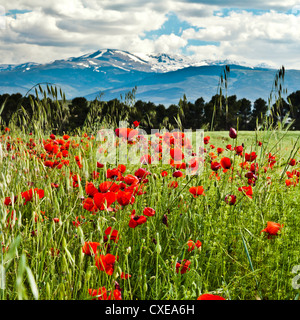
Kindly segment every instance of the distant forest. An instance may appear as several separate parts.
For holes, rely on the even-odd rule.
[[[186,129],[227,130],[232,126],[236,127],[238,122],[238,130],[253,130],[265,121],[266,117],[272,117],[274,123],[281,121],[292,122],[290,130],[300,130],[300,90],[290,94],[286,99],[280,98],[271,105],[261,98],[257,99],[253,104],[245,98],[237,100],[236,94],[225,98],[223,95],[216,94],[207,102],[201,97],[193,102],[188,101],[185,96],[179,100],[178,104],[173,104],[167,107],[162,104],[157,105],[151,102],[135,101],[134,96],[128,98],[124,101],[116,99],[108,101],[103,101],[99,100],[89,101],[83,97],[79,97],[69,100],[63,102],[65,115],[63,124],[59,131],[72,132],[84,127],[93,122],[92,120],[97,118],[98,122],[104,121],[116,124],[120,121],[126,120],[130,125],[135,121],[140,121],[140,127],[148,132],[152,129],[160,129],[164,127],[170,130],[179,127]],[[25,96],[18,93],[14,94],[4,94],[0,95],[0,112],[2,107],[2,111],[0,115],[2,119],[2,125],[8,125],[13,115],[20,109],[28,115],[32,114],[34,108],[34,104],[37,99],[41,102],[42,98],[37,98],[33,95]],[[47,98],[43,98],[51,108],[55,109],[57,101]]]

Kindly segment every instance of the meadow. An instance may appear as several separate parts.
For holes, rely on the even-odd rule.
[[[299,177],[300,171],[299,132],[274,129],[258,130],[254,132],[239,131],[230,138],[229,131],[204,133],[202,157],[193,149],[193,160],[186,164],[183,152],[179,158],[171,150],[169,164],[153,164],[147,156],[138,164],[123,163],[107,164],[97,161],[97,151],[107,152],[95,135],[86,133],[54,135],[51,131],[45,132],[37,130],[32,132],[12,127],[3,129],[1,134],[0,215],[1,268],[0,297],[4,300],[33,299],[46,300],[186,300],[209,299],[244,300],[298,300],[300,294],[296,268],[300,263],[300,196]],[[173,151],[183,145],[187,148],[188,142],[182,143],[181,134],[162,134],[153,142],[155,153],[150,155],[160,160],[161,146],[166,144]],[[122,132],[115,131],[117,143],[125,143],[129,150],[137,143]],[[204,166],[200,174],[186,175],[186,168],[197,168],[200,164]],[[138,128],[138,124],[129,124],[129,132]],[[184,150],[189,153],[193,147]]]

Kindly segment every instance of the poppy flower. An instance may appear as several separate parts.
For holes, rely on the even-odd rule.
[[[126,166],[123,164],[119,164],[117,167],[118,170],[123,174],[126,170]]]
[[[21,193],[22,198],[26,199],[25,200],[24,205],[27,205],[25,204],[33,199],[33,195],[35,192],[38,196],[40,200],[41,199],[44,197],[44,190],[36,188],[35,189],[31,189],[27,191]]]
[[[253,191],[251,185],[249,186],[245,186],[238,188],[238,191],[243,192],[243,194],[247,196],[251,199],[252,199]]]
[[[225,202],[230,205],[234,205],[236,202],[236,196],[234,195],[226,195],[225,198]]]
[[[181,262],[181,260],[177,262],[175,268],[176,266],[176,273],[180,273],[179,272],[182,274],[186,273],[189,269],[190,270],[189,266],[191,262],[189,260],[183,259]]]
[[[116,183],[112,181],[104,181],[106,182],[102,182],[99,186],[99,189],[101,193],[114,192],[118,192],[118,191],[120,188],[120,186]]]
[[[96,212],[98,209],[94,202],[95,201],[91,198],[88,198],[83,201],[83,208],[88,211],[92,212]]]
[[[10,197],[6,197],[4,201],[4,204],[7,206],[12,205],[12,201]],[[15,195],[13,201],[16,202],[17,198]]]
[[[77,227],[83,223],[85,219],[85,218],[84,216],[78,217],[78,215],[75,219],[75,221],[72,221],[72,224],[76,227]],[[81,220],[83,221],[80,221]]]
[[[132,192],[128,192],[120,190],[117,194],[117,201],[120,205],[125,206],[129,204],[133,204],[135,200],[135,198]]]
[[[219,147],[218,149],[217,147],[217,152],[219,155],[223,153],[224,149]]]
[[[119,239],[118,231],[114,229],[111,228],[113,227],[109,227],[104,231],[105,235],[104,238],[104,242],[108,241],[108,237],[109,235],[109,239],[114,242],[117,243]]]
[[[176,181],[171,181],[168,185],[169,188],[173,188],[174,189],[178,187],[178,182]]]
[[[250,162],[254,161],[257,157],[256,153],[254,152],[249,153],[251,154],[245,153],[245,160]]]
[[[231,162],[230,158],[226,157],[223,157],[220,161],[220,163],[222,167],[222,168],[226,170],[231,168]]]
[[[235,129],[231,127],[229,131],[229,135],[231,137],[229,138],[236,139],[237,135],[237,133]]]
[[[133,185],[139,183],[139,180],[135,175],[129,174],[124,177],[124,182],[128,185]]]
[[[217,171],[221,166],[221,164],[216,161],[212,161],[214,162],[211,162],[211,168],[213,171]]]
[[[96,188],[92,182],[86,182],[85,189],[85,190],[87,194],[88,195],[92,197],[97,193],[99,192],[97,188]]]
[[[96,165],[98,169],[99,168],[103,168],[104,166],[105,165],[99,162],[98,161]]]
[[[294,159],[290,159],[289,164],[291,166],[295,166],[296,162],[296,160]]]
[[[204,294],[200,296],[196,299],[199,300],[227,300],[221,296],[212,294]]]
[[[175,147],[177,148],[171,148],[170,150],[170,154],[173,160],[176,161],[180,161],[184,159],[184,155],[181,149],[182,148]]]
[[[267,223],[267,227],[260,232],[260,233],[264,232],[268,233],[268,237],[269,239],[271,235],[272,236],[277,235],[279,231],[283,226],[283,223],[281,226],[279,223],[271,222],[273,221],[268,221]]]
[[[119,177],[122,177],[122,173],[116,168],[112,169],[107,169],[106,175],[107,179],[112,179],[116,180],[121,178]]]
[[[189,190],[190,193],[193,194],[194,198],[198,197],[200,195],[206,195],[204,194],[204,190],[203,186],[198,186],[194,187],[191,187]]]
[[[153,216],[155,215],[155,210],[153,208],[149,207],[145,207],[143,211],[143,214],[146,216],[150,216],[148,217]]]
[[[235,148],[237,155],[242,155],[243,151],[243,146],[238,146]]]
[[[150,172],[149,172],[143,168],[139,168],[139,169],[135,171],[134,175],[139,178],[141,179],[146,177],[146,176],[150,174]]]
[[[138,127],[140,124],[140,122],[138,121],[134,121],[133,123],[135,127]]]
[[[143,224],[147,221],[147,217],[143,216],[139,216],[134,213],[137,211],[133,210],[131,214],[131,217],[129,222],[129,226],[130,228],[134,228],[138,226],[139,225]]]
[[[168,172],[166,171],[162,171],[161,174],[162,177],[166,177],[168,174]]]
[[[226,144],[226,148],[231,151],[232,151],[232,145],[228,144],[227,146]]]
[[[204,136],[204,144],[208,144],[210,139],[210,136],[206,136],[205,138]]]
[[[94,255],[96,254],[97,250],[97,249],[100,245],[100,243],[98,242],[85,242],[82,248],[82,252],[87,255],[89,256]]]
[[[116,195],[116,194],[112,192],[109,192],[105,193],[98,193],[94,194],[94,202],[98,209],[103,210],[107,209],[108,208],[117,200]]]
[[[188,247],[188,250],[189,252],[194,250],[197,246],[198,249],[201,249],[202,244],[200,240],[197,240],[195,243],[194,241],[190,239],[190,241],[189,239],[187,243]]]
[[[173,172],[172,176],[176,178],[184,176],[182,175],[184,174],[180,171],[177,171]]]
[[[95,289],[88,289],[88,292],[90,296],[95,297],[91,299],[94,300],[107,300],[107,292],[105,287],[101,287],[103,288]]]
[[[129,274],[125,274],[123,271],[120,276],[122,278],[120,279],[125,279],[126,280],[132,276]]]
[[[105,271],[108,275],[112,275],[114,271],[114,267],[115,263],[118,258],[118,257],[108,253],[109,254],[103,255],[95,256],[95,264],[99,271]]]

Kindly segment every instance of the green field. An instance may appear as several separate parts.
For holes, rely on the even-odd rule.
[[[298,300],[300,293],[293,269],[300,264],[300,235],[299,139],[299,132],[280,132],[274,131],[252,132],[238,132],[237,140],[229,138],[228,132],[205,132],[204,136],[210,136],[203,171],[200,175],[187,176],[184,169],[177,169],[170,165],[127,165],[118,169],[117,164],[97,167],[96,152],[100,144],[90,135],[51,138],[40,131],[30,135],[15,129],[1,134],[1,156],[0,195],[1,207],[0,240],[2,244],[1,264],[2,276],[0,296],[4,300],[27,299],[80,300],[99,299],[148,300],[195,300],[203,294],[214,294],[229,300]],[[227,143],[238,146],[244,144],[245,152],[255,151],[258,158],[241,167],[244,157],[226,149]],[[230,171],[221,167],[215,171],[211,168],[211,161],[221,162],[224,157],[231,159]],[[251,163],[259,164],[251,183],[245,176],[251,169]],[[204,193],[194,197],[189,188],[203,186]],[[232,205],[225,201],[228,195],[236,195],[236,202]],[[142,177],[136,172],[141,167],[152,174]],[[146,216],[144,212],[145,207],[155,209],[154,215]],[[252,186],[253,194],[246,194],[239,188]],[[266,230],[269,221],[280,224],[276,228]],[[110,237],[109,227],[117,231],[117,238]],[[94,252],[85,242],[96,242]],[[171,176],[175,171],[181,171],[183,175],[178,177]],[[270,166],[269,152],[276,161]],[[172,181],[179,183],[175,189],[169,185]],[[216,151],[219,147],[225,149],[219,156]],[[291,157],[296,160],[293,166],[289,165]],[[164,170],[168,173],[164,178],[160,172]],[[262,141],[262,146],[257,145],[256,140]],[[292,182],[289,186],[286,182],[287,178]],[[124,274],[131,275],[126,280]]]

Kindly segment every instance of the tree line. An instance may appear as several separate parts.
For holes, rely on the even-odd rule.
[[[119,121],[127,120],[130,124],[136,120],[140,122],[140,126],[149,133],[151,129],[160,129],[164,127],[170,130],[179,126],[184,129],[227,130],[238,125],[239,130],[254,130],[258,125],[262,125],[267,117],[271,117],[274,123],[285,120],[292,123],[291,130],[300,130],[300,90],[290,94],[286,99],[279,97],[275,102],[271,104],[261,98],[256,99],[253,104],[247,98],[237,99],[236,95],[226,97],[221,94],[216,94],[207,103],[201,96],[193,102],[187,100],[186,96],[180,99],[178,104],[172,104],[166,108],[163,104],[155,104],[150,101],[135,100],[134,94],[127,96],[124,102],[122,99],[115,99],[108,101],[102,101],[98,99],[90,101],[83,97],[77,97],[69,101],[64,101],[66,114],[62,129],[66,132],[72,132],[79,128],[90,125],[96,121],[99,123],[104,122],[117,125]],[[19,93],[14,94],[4,94],[0,95],[0,115],[2,119],[3,125],[8,125],[13,115],[22,110],[30,117],[34,111],[34,103],[38,99],[35,95],[23,96]],[[51,108],[55,108],[57,103],[54,99],[44,97],[43,101],[48,103]]]

